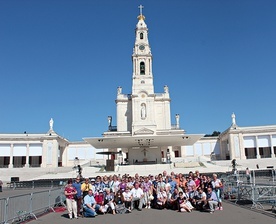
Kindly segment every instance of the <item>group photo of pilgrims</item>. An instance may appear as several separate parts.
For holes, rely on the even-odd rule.
[[[113,214],[111,215],[131,213],[134,209],[141,212],[144,209],[167,209],[185,213],[189,213],[195,210],[206,212],[213,214],[214,212],[223,210],[222,203],[222,199],[223,184],[216,174],[206,175],[201,175],[198,170],[194,172],[190,171],[187,175],[172,172],[169,174],[165,171],[162,173],[155,175],[140,176],[137,172],[133,177],[128,174],[121,175],[99,176],[95,178],[82,178],[78,175],[75,180],[69,179],[64,191],[68,213],[70,219],[82,217],[94,217],[100,214]]]

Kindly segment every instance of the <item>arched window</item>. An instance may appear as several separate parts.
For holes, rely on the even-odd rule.
[[[144,62],[140,62],[140,75],[145,75],[145,63]]]
[[[140,39],[143,39],[143,33],[140,33]]]

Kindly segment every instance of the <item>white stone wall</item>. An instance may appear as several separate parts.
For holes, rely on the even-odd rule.
[[[72,143],[67,146],[64,151],[62,160],[64,165],[68,167],[72,166],[72,168],[75,164],[75,158],[78,158],[78,162],[80,166],[81,165],[89,163],[95,163],[98,161],[102,162],[103,161],[107,160],[107,155],[100,155],[96,153],[101,151],[102,153],[103,149],[95,149],[94,147],[87,143],[81,142],[77,142],[79,143]]]

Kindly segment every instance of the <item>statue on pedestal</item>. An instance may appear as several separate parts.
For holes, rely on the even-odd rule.
[[[122,87],[118,86],[120,87],[117,87],[117,95],[121,94],[122,92]]]
[[[49,122],[50,130],[51,131],[53,131],[53,126],[54,122],[52,118],[51,118]]]
[[[232,126],[236,126],[236,122],[235,115],[233,112],[231,116],[232,118]]]

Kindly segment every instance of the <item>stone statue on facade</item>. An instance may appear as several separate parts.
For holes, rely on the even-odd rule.
[[[147,105],[143,104],[141,106],[141,118],[144,119],[146,118],[146,106]]]
[[[54,121],[52,117],[49,122],[50,130],[53,131],[53,127]]]
[[[118,86],[120,87],[117,87],[117,95],[121,94],[122,92],[122,87]]]
[[[236,126],[236,121],[234,111],[231,116],[232,118],[232,126]]]
[[[166,84],[164,87],[164,92],[167,93],[169,92],[169,88]]]
[[[178,114],[175,115],[176,123],[176,127],[179,128],[179,123],[180,115]]]

